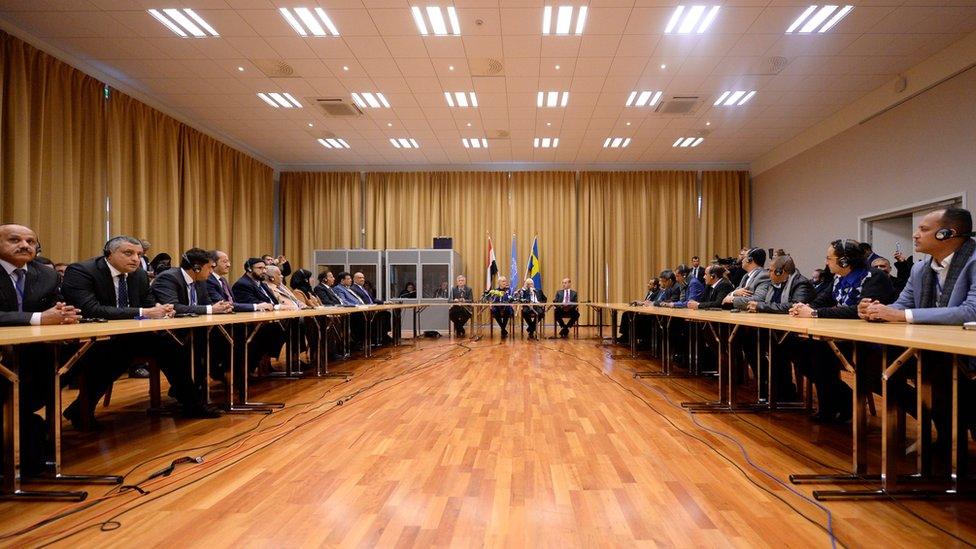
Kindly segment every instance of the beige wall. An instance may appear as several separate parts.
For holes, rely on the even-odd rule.
[[[976,70],[975,67],[865,123],[852,128],[755,177],[753,187],[753,244],[764,247],[783,248],[793,254],[803,272],[808,273],[823,263],[824,248],[830,240],[841,237],[858,238],[858,217],[955,193],[965,193],[966,206],[972,210],[976,204]],[[878,250],[880,254],[890,256],[890,251]]]

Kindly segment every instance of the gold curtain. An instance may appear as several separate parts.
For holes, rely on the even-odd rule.
[[[642,297],[647,280],[666,268],[671,268],[695,255],[694,249],[697,237],[697,188],[695,172],[586,172],[580,175],[580,250],[582,274],[579,287],[581,298],[600,302],[605,298],[612,302],[630,301]],[[609,296],[605,293],[609,271]]]
[[[750,211],[750,178],[748,171],[709,171],[702,174],[701,203],[701,218],[698,250],[705,265],[715,253],[723,257],[735,256],[740,248],[749,244]]]
[[[24,224],[34,229],[43,245],[43,254],[55,261],[72,261],[93,255],[102,247],[105,231],[104,176],[104,135],[102,85],[93,79],[0,30],[0,167],[0,217],[6,222]]]
[[[243,272],[243,262],[250,257],[272,252],[274,241],[274,205],[273,172],[271,168],[191,128],[185,127],[181,133],[181,189],[182,203],[179,214],[181,235],[181,245],[177,253],[191,246],[223,249],[229,254],[233,267],[232,278]]]
[[[485,283],[483,274],[488,234],[493,237],[499,262],[499,273],[507,273],[507,244],[511,230],[510,185],[509,174],[502,172],[398,172],[394,173],[368,173],[366,177],[365,202],[366,247],[379,249],[424,248],[431,247],[433,236],[451,236],[462,259],[462,270],[468,277],[471,288],[483,288]]]
[[[574,172],[514,172],[511,177],[512,215],[512,225],[518,237],[518,259],[519,275],[522,279],[526,272],[528,256],[534,237],[539,236],[539,256],[542,278],[542,288],[548,299],[553,299],[565,276],[578,283],[577,245],[578,239],[576,232],[577,222],[576,177]],[[510,257],[510,241],[506,249]]]
[[[114,92],[107,106],[107,158],[108,192],[112,206],[110,210],[110,226],[114,234],[127,234],[149,240],[152,246],[147,258],[166,251],[176,259],[183,245],[181,230],[182,214],[180,177],[180,136],[182,124],[173,119],[124,94]]]
[[[279,181],[280,195],[280,215],[283,252],[294,268],[305,267],[317,275],[317,269],[311,262],[313,249],[359,248],[360,239],[362,194],[359,174],[347,172],[321,173],[303,172],[282,173]]]

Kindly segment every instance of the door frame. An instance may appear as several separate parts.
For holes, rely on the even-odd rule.
[[[946,206],[956,202],[960,202],[963,208],[967,208],[967,200],[966,191],[941,196],[902,206],[888,209],[873,213],[859,216],[858,221],[858,237],[860,241],[868,241],[868,235],[870,234],[871,224],[876,221],[911,215],[919,211],[936,209],[941,206]]]

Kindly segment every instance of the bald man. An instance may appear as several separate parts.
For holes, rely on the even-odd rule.
[[[71,324],[78,322],[80,316],[78,310],[59,301],[58,293],[59,277],[57,272],[36,262],[37,234],[31,229],[23,225],[5,224],[0,227],[0,326],[17,326]],[[19,379],[19,406],[22,459],[25,475],[42,471],[45,460],[45,423],[35,412],[51,400],[54,368],[54,355],[49,345],[18,345],[11,357],[5,357],[5,365],[17,372]],[[4,403],[3,414],[13,413],[4,390],[0,395]]]

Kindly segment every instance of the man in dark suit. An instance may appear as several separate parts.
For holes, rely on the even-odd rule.
[[[560,327],[559,336],[563,338],[567,338],[571,328],[578,320],[580,316],[577,305],[578,301],[578,295],[576,291],[571,288],[572,283],[570,278],[567,277],[562,280],[562,289],[555,294],[554,303],[559,303],[554,309],[554,316],[555,320]]]
[[[234,301],[238,304],[245,304],[260,305],[263,310],[279,310],[280,306],[275,294],[265,282],[266,278],[266,262],[261,258],[254,257],[247,260],[244,265],[245,273],[233,284],[232,291]],[[280,327],[273,323],[266,323],[252,344],[256,352],[249,354],[249,369],[253,372],[262,362],[267,368],[272,357],[278,357],[284,341],[284,334]]]
[[[141,269],[142,247],[140,240],[127,236],[118,236],[108,241],[103,250],[103,256],[70,265],[66,271],[62,287],[65,300],[80,309],[85,317],[112,320],[143,318],[171,318],[175,313],[174,305],[158,303],[152,295],[146,271]],[[155,359],[171,384],[169,394],[180,402],[184,416],[188,417],[211,418],[220,414],[206,405],[191,379],[188,366],[174,347],[171,339],[165,334],[142,333],[117,337],[97,344],[83,360],[81,375],[85,376],[82,394],[63,414],[76,426],[88,424],[93,425],[95,405],[116,379],[125,372],[135,356]]]
[[[706,269],[706,291],[701,301],[690,300],[686,307],[690,309],[720,309],[722,306],[722,302],[726,296],[734,290],[733,284],[725,277],[726,271],[725,267],[718,265],[712,265]]]
[[[216,303],[220,301],[226,301],[232,304],[234,312],[248,312],[273,310],[273,305],[269,303],[240,303],[235,301],[232,289],[226,278],[232,268],[228,255],[222,250],[212,250],[211,254],[215,259],[213,271],[206,281],[210,303]]]
[[[0,326],[17,326],[73,324],[81,317],[75,308],[58,301],[59,274],[35,262],[37,237],[31,229],[22,225],[5,224],[0,227]],[[21,424],[20,435],[22,462],[25,473],[30,474],[41,471],[45,461],[45,438],[46,430],[43,419],[34,413],[50,401],[55,364],[53,351],[49,345],[16,345],[14,352],[4,357],[4,365],[16,372],[19,379],[19,405],[17,410]],[[7,391],[0,392],[0,402],[9,403]],[[3,413],[13,415],[13,408],[4,406]]]
[[[542,303],[546,303],[547,299],[542,289],[535,289],[533,278],[526,278],[521,289],[516,296],[516,301],[528,304]],[[529,339],[538,339],[536,332],[537,323],[544,318],[545,308],[538,306],[522,306],[522,317],[526,324]]]
[[[735,308],[752,312],[786,314],[795,303],[810,303],[817,296],[812,283],[796,270],[794,261],[790,255],[780,255],[774,259],[769,269],[769,274],[771,285],[762,300],[752,299],[741,306]]]
[[[471,307],[457,306],[452,306],[449,311],[449,318],[453,325],[456,337],[465,337],[465,325],[472,315],[472,311]],[[459,303],[469,303],[473,302],[473,293],[471,288],[466,285],[466,278],[464,274],[456,276],[456,285],[450,291],[448,297],[450,302]]]
[[[335,277],[330,270],[322,271],[318,276],[318,284],[313,290],[315,294],[321,301],[324,306],[338,306],[342,304],[341,300],[333,289],[335,282]]]
[[[170,269],[157,274],[151,289],[158,303],[173,304],[177,314],[195,314],[200,315],[233,313],[233,306],[228,300],[222,300],[212,303],[206,281],[211,277],[213,261],[210,253],[199,248],[191,248],[182,255],[179,267]]]
[[[392,339],[388,334],[390,327],[390,320],[391,316],[389,311],[380,311],[372,314],[371,325],[372,326],[371,333],[375,343],[391,343]],[[356,272],[353,276],[353,284],[347,288],[360,299],[365,305],[382,304],[383,302],[375,299],[374,295],[366,286],[366,280],[365,275],[361,272]]]
[[[729,309],[742,306],[754,298],[758,301],[762,301],[770,285],[768,273],[764,267],[767,258],[766,251],[761,248],[755,247],[746,251],[741,263],[742,268],[746,273],[739,282],[738,287],[725,298],[723,307]]]
[[[647,291],[643,300],[630,302],[630,306],[652,306],[661,290],[659,278],[653,277],[647,282]],[[625,312],[620,316],[619,329],[619,335],[616,340],[617,343],[624,344],[629,344],[631,319],[635,314],[631,312]],[[638,334],[642,333],[648,322],[647,315],[639,315],[633,321]]]
[[[704,283],[705,272],[706,268],[701,266],[701,264],[699,256],[692,256],[690,277],[698,279]]]

